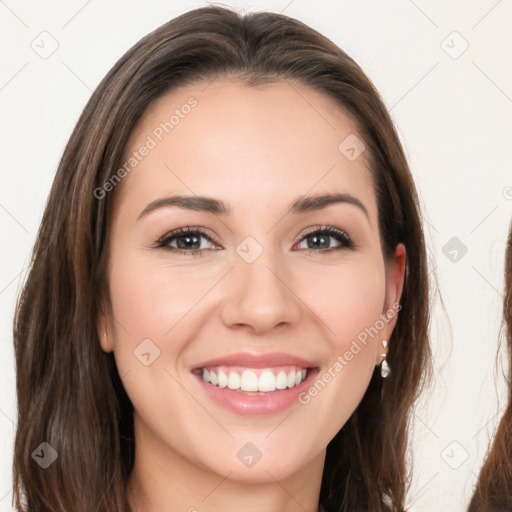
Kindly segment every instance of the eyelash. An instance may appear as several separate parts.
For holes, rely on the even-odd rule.
[[[174,253],[194,255],[202,255],[205,249],[185,250],[171,247],[167,244],[185,234],[198,234],[203,236],[211,243],[217,244],[218,243],[201,228],[187,226],[184,228],[179,228],[172,231],[160,238],[153,247],[156,248],[162,248]],[[317,253],[323,253],[337,251],[346,249],[353,250],[355,245],[351,238],[343,231],[332,226],[320,226],[322,227],[310,230],[303,235],[299,243],[308,237],[315,235],[324,235],[331,236],[340,242],[340,246],[327,249],[300,249],[308,254]]]

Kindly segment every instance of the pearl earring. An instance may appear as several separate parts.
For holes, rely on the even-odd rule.
[[[386,360],[386,354],[384,353],[380,355],[384,358],[381,364],[381,375],[384,379],[388,377],[391,372],[389,365]],[[382,344],[384,348],[384,350],[387,346],[387,341],[383,339]]]

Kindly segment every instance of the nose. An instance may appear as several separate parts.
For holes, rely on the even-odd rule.
[[[294,290],[293,274],[285,268],[284,264],[269,250],[265,250],[254,262],[249,263],[237,257],[235,261],[235,266],[229,274],[228,282],[224,283],[225,293],[223,302],[222,317],[224,324],[232,328],[244,329],[259,335],[286,324],[293,325],[301,318],[301,301]]]

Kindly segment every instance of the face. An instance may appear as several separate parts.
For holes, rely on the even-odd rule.
[[[112,316],[101,318],[98,327],[104,351],[113,350],[122,381],[133,404],[138,456],[162,467],[172,461],[173,467],[192,468],[199,472],[246,482],[279,481],[312,467],[321,468],[327,445],[356,409],[385,350],[381,342],[389,339],[397,318],[393,313],[402,289],[405,254],[400,244],[391,260],[385,262],[380,245],[377,204],[365,152],[359,156],[354,123],[324,95],[304,87],[280,82],[253,88],[226,79],[176,90],[152,103],[132,134],[125,157],[138,159],[116,189],[109,229],[110,255],[108,277]],[[338,202],[304,202],[305,198],[339,194]],[[174,196],[188,196],[192,201],[169,201]]]

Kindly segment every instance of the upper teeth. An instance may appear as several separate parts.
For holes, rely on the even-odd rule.
[[[231,370],[217,368],[213,369],[203,368],[202,375],[203,380],[221,388],[227,387],[233,390],[239,389],[242,391],[254,392],[258,391],[263,392],[271,392],[280,389],[291,388],[299,384],[306,378],[307,370],[300,368],[288,367],[279,370],[275,368],[261,369],[255,370],[251,369],[247,369],[243,371]]]

